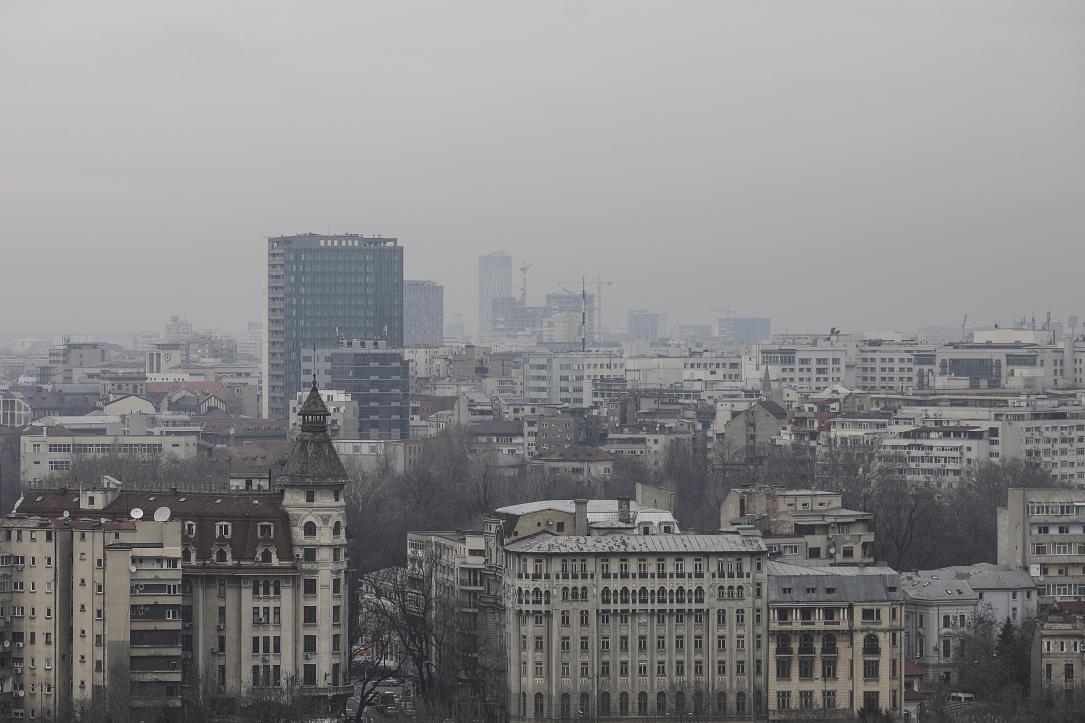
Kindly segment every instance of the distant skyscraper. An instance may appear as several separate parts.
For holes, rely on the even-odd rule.
[[[408,280],[404,282],[404,342],[406,347],[427,346],[440,346],[443,340],[444,325],[443,302],[443,286],[432,281]]]
[[[655,341],[665,336],[666,315],[645,310],[630,310],[627,317],[627,333],[630,339],[637,340]]]
[[[493,299],[512,297],[512,257],[502,252],[496,252],[479,257],[479,273],[478,277],[479,287],[479,298],[478,331],[480,336],[484,336],[493,329]]]
[[[771,320],[767,318],[739,317],[717,319],[717,336],[726,343],[741,344],[755,344],[760,342],[771,335]]]
[[[353,234],[337,235],[303,235],[268,238],[268,320],[265,361],[265,395],[268,401],[268,417],[287,420],[289,413],[289,402],[302,387],[301,370],[302,355],[312,353],[313,347],[334,347],[339,339],[381,339],[394,349],[403,346],[403,250],[395,238],[372,238]]]

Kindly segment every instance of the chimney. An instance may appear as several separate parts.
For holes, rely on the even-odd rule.
[[[620,523],[627,524],[633,523],[632,522],[630,507],[630,499],[627,497],[618,497],[618,518]]]
[[[574,499],[575,510],[574,515],[574,527],[573,534],[579,536],[588,536],[587,499]]]

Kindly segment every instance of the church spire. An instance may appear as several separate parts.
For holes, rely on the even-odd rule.
[[[298,413],[301,423],[299,432],[293,443],[284,472],[287,483],[344,483],[348,477],[328,433],[328,419],[330,415],[314,379],[313,386]]]

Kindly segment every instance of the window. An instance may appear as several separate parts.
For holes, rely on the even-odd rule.
[[[303,615],[304,615],[303,620],[304,624],[317,624],[317,607],[308,605],[304,607]]]
[[[316,536],[316,526],[315,522],[311,521],[307,521],[303,527],[303,536],[307,538],[311,538]]]
[[[269,538],[273,536],[273,523],[267,522],[263,522],[258,525],[258,533],[259,537],[264,538]]]
[[[303,581],[303,595],[317,595],[317,582],[316,578],[305,578]]]
[[[220,538],[230,538],[231,534],[231,523],[225,522],[218,522],[216,525],[216,536]]]
[[[310,503],[315,502],[315,490],[305,490],[305,500]]]
[[[875,680],[879,678],[879,660],[875,659],[864,660],[863,665],[863,669],[864,679],[869,680]]]

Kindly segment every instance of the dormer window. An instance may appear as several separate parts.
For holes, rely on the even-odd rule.
[[[260,559],[261,563],[267,564],[271,564],[273,561],[273,554],[271,550],[265,547],[260,554]]]
[[[192,521],[186,521],[184,524],[184,531],[186,536],[193,539],[196,535],[196,523]]]
[[[230,538],[231,534],[231,523],[225,522],[218,522],[216,525],[216,536],[220,538]]]
[[[215,561],[218,563],[224,563],[228,562],[228,554],[225,546],[219,546],[215,552]]]
[[[193,559],[191,548],[186,546],[182,550],[182,563],[191,563]]]
[[[258,533],[259,537],[264,538],[269,538],[273,536],[273,524],[268,522],[264,522],[258,524]]]

